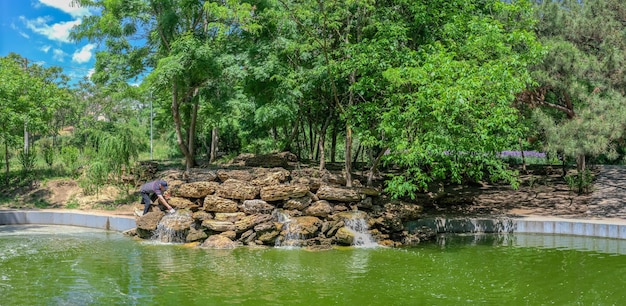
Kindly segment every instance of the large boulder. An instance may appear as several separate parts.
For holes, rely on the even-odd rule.
[[[283,207],[284,209],[289,210],[299,210],[301,211],[305,209],[311,205],[312,201],[311,196],[310,198],[307,194],[306,196],[298,198],[289,199],[284,202]]]
[[[214,219],[218,221],[224,221],[233,222],[233,223],[240,220],[246,216],[246,214],[242,212],[225,213],[219,212],[220,213],[215,213]]]
[[[301,217],[296,217],[291,220],[289,227],[289,231],[299,237],[306,239],[315,237],[318,233],[322,224],[322,222],[319,218],[311,216],[303,216]]]
[[[236,228],[233,222],[224,221],[210,220],[206,220],[202,222],[202,226],[215,232],[219,232],[234,231]]]
[[[238,211],[238,206],[237,202],[214,195],[208,195],[204,198],[203,209],[208,212],[212,212],[231,213]]]
[[[192,227],[189,231],[186,237],[186,242],[190,242],[201,241],[207,238],[209,236],[201,229],[196,229]]]
[[[217,188],[215,195],[228,199],[248,200],[255,199],[259,192],[258,187],[253,185],[249,182],[235,179],[228,179]]]
[[[165,214],[162,211],[158,210],[160,211],[149,212],[144,215],[140,217],[136,220],[137,228],[140,229],[150,231],[155,230],[157,227],[159,222]]]
[[[199,246],[203,248],[218,249],[233,249],[240,245],[227,237],[226,236],[218,235],[212,235],[207,238],[207,239]]]
[[[361,200],[363,196],[356,191],[352,189],[339,187],[332,187],[328,185],[322,185],[318,190],[316,194],[320,200],[334,201],[345,202],[357,202]]]
[[[186,198],[180,197],[172,197],[168,200],[167,200],[170,205],[178,209],[188,209],[194,211],[199,210],[197,209],[201,206],[200,205]]]
[[[250,171],[246,170],[218,170],[217,173],[218,178],[223,182],[225,182],[230,179],[233,179],[243,181],[250,181],[254,178]]]
[[[178,212],[174,214],[169,214],[162,217],[160,221],[160,226],[170,231],[177,232],[181,232],[189,230],[190,226],[194,221],[192,218],[190,213]]]
[[[184,177],[187,181],[187,182],[210,181],[214,181],[218,178],[215,172],[208,169],[202,168],[193,168],[184,173]]]
[[[278,185],[283,183],[287,181],[290,175],[290,172],[282,168],[274,168],[270,169],[260,168],[255,168],[254,171],[256,178],[251,181],[252,184],[256,186],[263,186]]]
[[[262,244],[267,245],[275,244],[276,240],[280,233],[278,230],[275,229],[273,230],[258,232],[257,231],[257,235],[256,239],[262,243]]]
[[[159,211],[149,212],[144,215],[140,217],[136,220],[136,226],[137,224],[136,231],[138,236],[143,239],[147,239],[153,236],[154,232],[163,216],[166,215],[162,211],[158,210]]]
[[[286,200],[292,198],[297,198],[302,197],[308,194],[309,190],[307,186],[303,185],[275,185],[271,186],[266,186],[261,188],[261,198],[265,201],[271,201]]]
[[[324,218],[325,218],[330,214],[333,212],[333,208],[328,201],[322,200],[321,200],[314,203],[310,206],[305,209],[304,212],[306,215],[319,217]]]
[[[346,227],[343,227],[339,228],[334,236],[334,239],[337,244],[344,245],[352,245],[354,242],[355,238],[355,234],[353,231]]]
[[[235,222],[236,231],[240,233],[252,228],[258,224],[265,223],[263,222],[268,222],[273,219],[271,215],[267,214],[256,214],[254,215],[248,215]]]
[[[276,207],[270,204],[263,200],[258,199],[254,199],[252,200],[245,200],[241,206],[241,209],[247,214],[267,213],[271,213]]]
[[[220,184],[216,182],[210,181],[199,181],[195,182],[182,184],[175,190],[175,195],[182,197],[191,198],[202,198],[210,194],[213,194],[219,186]]]

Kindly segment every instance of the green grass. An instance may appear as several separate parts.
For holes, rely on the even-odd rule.
[[[159,139],[153,139],[153,145],[152,160],[158,161],[162,161],[171,160],[172,158],[179,157],[180,153],[178,152],[177,148],[171,148],[166,141]],[[148,146],[147,151],[139,153],[138,160],[145,161],[150,160],[150,149]]]

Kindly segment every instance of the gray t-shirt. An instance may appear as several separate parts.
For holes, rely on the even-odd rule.
[[[146,193],[151,194],[149,193],[154,193],[157,195],[162,195],[160,188],[162,180],[156,180],[154,181],[148,182],[142,185],[140,189],[140,192]]]

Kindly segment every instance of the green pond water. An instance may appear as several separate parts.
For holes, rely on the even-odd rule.
[[[0,305],[553,305],[622,305],[626,299],[626,241],[584,237],[532,235],[472,235],[446,236],[438,241],[409,248],[345,248],[314,252],[301,249],[259,249],[209,250],[134,240],[118,233],[74,227],[29,225],[25,226],[0,226]]]

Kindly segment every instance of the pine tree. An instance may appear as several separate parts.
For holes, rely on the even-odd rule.
[[[576,160],[578,174],[586,170],[586,157],[604,155],[610,158],[617,158],[616,141],[622,138],[626,114],[626,72],[623,68],[626,60],[626,3],[619,0],[567,0],[563,1],[543,1],[537,4],[536,13],[539,20],[536,31],[541,42],[548,50],[542,63],[534,68],[534,76],[538,83],[536,87],[524,92],[519,96],[520,100],[535,108],[533,114],[545,136],[546,150],[558,152]]]

